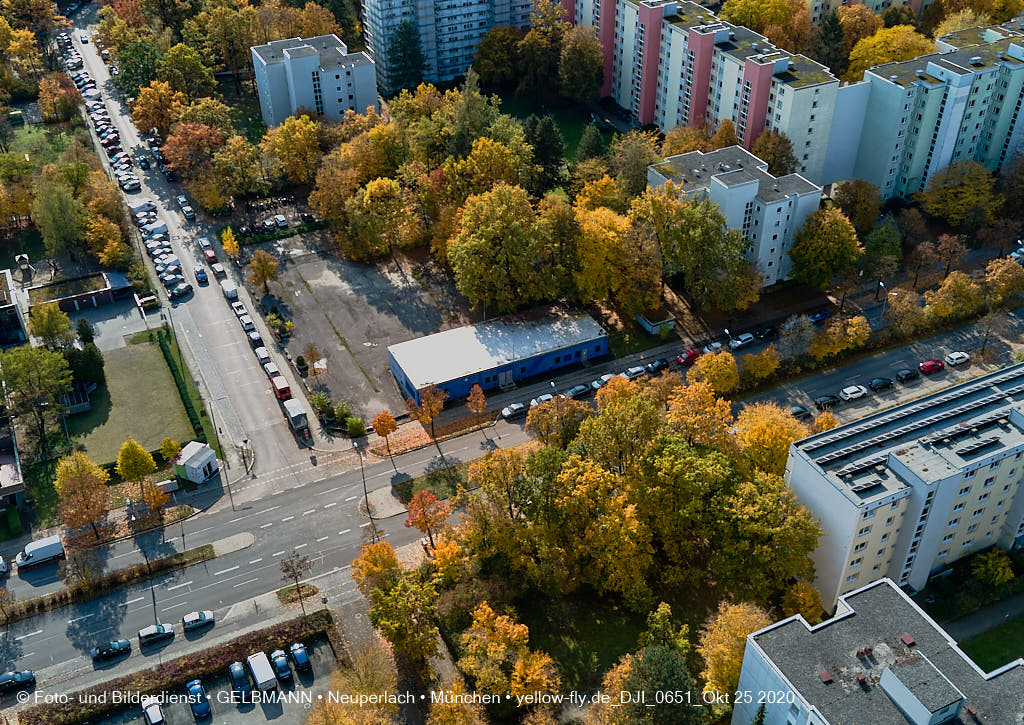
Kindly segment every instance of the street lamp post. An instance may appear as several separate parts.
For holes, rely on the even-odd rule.
[[[366,513],[369,519],[370,527],[370,536],[371,542],[377,542],[378,536],[376,526],[370,505],[366,483],[362,452],[360,450],[358,441],[353,439],[352,444],[355,451],[359,459],[361,476],[364,495],[364,504],[366,509]]]
[[[898,296],[898,291],[892,291],[887,293],[887,294],[883,300],[882,310],[879,318],[884,317],[884,313],[890,297],[894,297]]]

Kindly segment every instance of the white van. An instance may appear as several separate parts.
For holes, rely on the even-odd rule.
[[[237,288],[232,281],[225,279],[220,282],[221,287],[225,298],[230,301],[237,300],[238,296],[237,292]]]
[[[253,679],[258,689],[262,691],[267,691],[277,688],[277,679],[272,669],[266,653],[261,651],[247,657],[247,663]]]
[[[17,554],[15,561],[20,569],[52,562],[64,557],[65,551],[60,536],[54,535],[27,543],[24,550]]]

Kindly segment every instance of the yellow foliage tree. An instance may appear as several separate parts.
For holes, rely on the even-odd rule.
[[[333,692],[345,693],[349,699],[333,698],[320,698],[311,710],[304,725],[384,725],[397,722],[398,704],[392,699],[371,696],[397,691],[397,669],[394,661],[386,646],[381,640],[374,638],[354,647],[350,665],[336,670],[331,676],[329,689]],[[437,725],[457,725],[459,720],[443,720]]]
[[[740,364],[744,371],[754,380],[762,380],[771,376],[779,368],[781,360],[779,353],[773,342],[760,352],[741,355]]]
[[[1024,290],[1024,267],[1012,258],[1003,257],[990,261],[987,266],[984,281],[984,288],[991,303],[998,305]]]
[[[784,615],[789,616],[800,613],[811,624],[817,624],[822,620],[823,606],[818,592],[815,587],[805,582],[797,582],[786,590],[782,597],[781,606]]]
[[[839,422],[836,416],[829,411],[823,411],[815,418],[811,426],[811,432],[815,434],[833,429],[839,426]]]
[[[687,374],[687,379],[693,381],[706,381],[716,393],[721,394],[731,392],[739,383],[739,371],[734,357],[729,351],[723,351],[716,353],[702,354],[694,363]]]
[[[870,335],[870,325],[862,315],[848,318],[834,318],[823,332],[816,335],[811,341],[808,352],[814,357],[820,360],[837,354],[847,349],[853,349],[863,345],[868,339]]]
[[[710,151],[710,137],[705,129],[697,126],[686,125],[674,128],[668,131],[662,144],[661,153],[663,157],[685,153],[696,150],[705,151]]]
[[[599,179],[586,182],[574,201],[578,209],[594,210],[603,207],[617,211],[622,211],[624,207],[623,195],[616,181],[610,176],[606,174]]]
[[[784,474],[790,447],[792,443],[809,435],[809,429],[775,402],[762,402],[745,406],[737,416],[736,435],[743,453],[756,469],[778,475]]]
[[[221,235],[221,243],[226,255],[233,258],[237,257],[239,252],[239,245],[232,229],[230,226],[226,226]]]
[[[772,623],[772,619],[766,611],[752,604],[722,602],[717,612],[709,618],[701,632],[697,650],[704,662],[703,678],[705,682],[705,692],[735,692],[739,679],[747,634],[761,629]]]
[[[141,89],[132,107],[132,117],[137,127],[144,130],[156,128],[160,135],[166,137],[169,133],[176,117],[182,107],[186,105],[187,100],[183,94],[173,90],[168,82],[154,80],[148,86]]]
[[[882,28],[872,35],[859,40],[850,52],[850,64],[843,80],[855,81],[860,79],[864,71],[873,66],[885,63],[908,60],[933,51],[933,42],[917,32],[911,25],[898,25],[890,28]]]
[[[976,311],[982,303],[982,292],[976,283],[965,273],[958,271],[953,271],[942,283],[938,289],[925,292],[926,312],[939,318],[964,317]]]
[[[449,696],[431,705],[426,725],[486,725],[489,721],[483,708],[467,695],[465,684],[461,676],[457,675],[443,684],[443,688]]]
[[[970,220],[977,219],[984,223],[991,223],[1003,202],[995,188],[995,178],[983,165],[974,161],[963,161],[950,164],[932,175],[926,188],[917,195],[927,212],[943,219],[953,226],[959,226]]]
[[[381,541],[362,545],[360,554],[352,563],[352,577],[356,582],[361,591],[366,595],[375,588],[388,585],[397,579],[401,570],[395,550],[388,542]]]
[[[712,385],[704,381],[694,381],[688,385],[677,388],[670,397],[667,418],[675,433],[692,445],[706,446],[720,449],[729,444],[731,437],[729,432],[734,423],[731,407],[728,401],[717,396]]]
[[[319,142],[319,124],[304,114],[298,117],[289,117],[280,125],[267,131],[261,143],[264,152],[276,159],[281,166],[283,172],[292,183],[304,184],[313,180],[320,162],[321,152]]]

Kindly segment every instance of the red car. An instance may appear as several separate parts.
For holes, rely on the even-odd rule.
[[[214,263],[218,261],[215,251],[211,249],[206,249],[202,251],[208,263]]]
[[[689,349],[678,355],[676,359],[678,364],[683,365],[691,364],[698,358],[700,353],[695,349]]]
[[[922,374],[929,374],[941,371],[945,368],[944,363],[940,360],[933,359],[920,362],[917,367]]]

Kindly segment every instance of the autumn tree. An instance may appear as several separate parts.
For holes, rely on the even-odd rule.
[[[751,148],[752,153],[767,163],[769,173],[775,176],[782,176],[794,173],[799,169],[799,163],[793,149],[793,145],[789,138],[782,133],[773,129],[768,129],[759,135]]]
[[[784,474],[791,444],[807,436],[809,432],[807,427],[774,402],[752,403],[742,408],[736,420],[735,434],[743,454],[754,468],[778,475]]]
[[[517,78],[516,70],[519,63],[518,45],[526,33],[521,28],[497,25],[490,28],[477,46],[473,67],[479,75],[481,85],[490,88],[504,88],[510,86]]]
[[[670,397],[667,419],[675,434],[690,445],[705,446],[721,450],[731,445],[731,429],[734,423],[731,407],[728,401],[716,395],[715,389],[707,382],[698,380],[676,389]]]
[[[795,583],[787,589],[782,598],[781,605],[782,611],[785,616],[800,614],[811,624],[817,624],[822,621],[824,609],[819,593],[813,585],[800,581]]]
[[[786,0],[768,0],[764,2],[757,0],[726,0],[722,7],[721,16],[730,22],[748,27],[759,32],[772,25],[781,26],[786,24],[792,14],[792,5]]]
[[[29,321],[29,331],[31,335],[39,339],[43,346],[51,350],[61,350],[73,342],[75,338],[70,319],[66,313],[60,309],[56,302],[50,302],[32,307]]]
[[[971,573],[973,577],[982,583],[990,587],[1000,587],[1010,582],[1015,578],[1009,556],[1003,551],[996,548],[992,548],[976,556],[971,563]]]
[[[319,142],[319,123],[310,119],[308,115],[303,114],[298,117],[291,116],[278,126],[267,131],[261,143],[264,153],[275,159],[290,182],[297,184],[304,184],[313,180],[321,159],[321,152]]]
[[[157,468],[152,455],[133,438],[130,438],[121,444],[121,449],[117,455],[117,463],[114,469],[123,481],[136,481],[139,485],[139,492],[141,497],[143,480]]]
[[[77,529],[87,524],[91,526],[98,541],[99,535],[97,524],[107,512],[109,495],[106,483],[109,477],[106,471],[94,463],[82,451],[75,451],[60,460],[57,465],[54,487],[57,493],[61,519],[65,525],[72,529]]]
[[[701,676],[705,681],[706,690],[721,692],[734,692],[738,683],[746,642],[746,636],[771,624],[773,620],[766,611],[752,604],[722,602],[715,613],[709,617],[701,631],[697,650],[704,662],[704,669]]]
[[[634,654],[627,654],[606,673],[603,683],[603,693],[590,708],[587,721],[595,725],[659,725],[664,722],[678,725],[706,725],[708,718],[707,710],[699,703],[699,695],[688,669],[685,655],[670,647],[662,645],[647,645]],[[671,691],[680,695],[678,700],[657,695]],[[686,700],[684,693],[692,693],[692,700]],[[633,693],[636,697],[624,697],[624,693]]]
[[[926,277],[930,277],[935,265],[939,262],[939,254],[935,243],[930,241],[921,241],[913,248],[908,256],[908,265],[914,269],[914,279],[911,287],[916,288],[921,272],[925,271]]]
[[[42,449],[49,449],[46,433],[48,424],[57,421],[64,411],[60,396],[71,389],[72,374],[65,356],[58,352],[27,346],[18,346],[0,354],[0,375],[6,392],[8,409],[31,430]]]
[[[223,133],[219,129],[199,123],[177,123],[166,140],[163,150],[167,158],[186,180],[192,180],[210,172],[215,155],[224,143]]]
[[[878,187],[866,181],[859,179],[842,182],[834,193],[834,200],[853,225],[859,235],[865,236],[874,228],[881,213],[882,198]]]
[[[850,64],[843,80],[855,81],[860,79],[864,71],[876,65],[907,60],[932,52],[932,41],[915,31],[912,26],[901,25],[890,28],[882,28],[870,36],[857,41],[850,53]],[[840,8],[840,18],[844,8]]]
[[[526,431],[544,444],[564,448],[574,440],[582,423],[594,413],[589,404],[562,396],[557,396],[550,400],[531,407],[528,413],[525,426]]]
[[[933,37],[939,38],[957,31],[972,28],[984,27],[992,23],[991,18],[987,15],[980,13],[973,8],[965,8],[949,14],[933,29]]]
[[[181,449],[180,444],[175,440],[169,437],[165,437],[161,443],[160,451],[162,459],[166,462],[169,462],[176,458]]]
[[[691,125],[683,125],[671,129],[665,133],[665,137],[662,143],[661,152],[662,158],[697,150],[706,152],[710,150],[710,138],[705,128]]]
[[[232,228],[228,224],[221,233],[221,243],[225,253],[229,257],[234,258],[238,256],[239,252],[239,245]]]
[[[617,136],[609,150],[611,167],[616,179],[626,194],[631,197],[639,195],[647,187],[647,167],[659,160],[657,135],[648,131],[632,131],[626,134]]]
[[[785,322],[780,330],[777,346],[781,354],[787,358],[796,358],[805,354],[808,350],[810,344],[816,333],[816,328],[807,315],[800,315],[789,319]]]
[[[62,73],[55,73],[40,78],[38,101],[41,112],[45,121],[50,122],[66,121],[70,119],[80,101],[80,96],[66,75]]]
[[[282,580],[293,583],[296,596],[298,597],[303,614],[305,617],[304,601],[301,580],[311,572],[313,568],[313,562],[307,557],[301,554],[295,549],[291,554],[285,557],[280,560],[280,570],[282,574]]]
[[[958,227],[969,221],[979,220],[982,225],[991,222],[1003,202],[995,189],[995,179],[985,167],[973,160],[953,163],[933,174],[929,179],[927,188],[918,194],[926,212],[944,220],[951,225]]]
[[[489,721],[484,708],[468,695],[463,678],[457,672],[451,679],[443,683],[442,688],[449,695],[441,699],[431,705],[426,725],[486,725]]]
[[[182,93],[173,89],[166,81],[154,80],[147,86],[140,89],[137,97],[132,107],[132,118],[138,128],[147,130],[155,127],[159,135],[167,137],[181,107],[187,105],[187,99]]]
[[[151,482],[143,482],[141,501],[145,503],[149,511],[155,513],[160,512],[170,499],[170,495],[163,487]]]
[[[1000,217],[995,219],[991,224],[978,230],[976,236],[978,243],[987,248],[997,250],[996,257],[1001,257],[1006,249],[1012,247],[1016,239],[1020,238],[1022,223],[1021,219],[1015,218]],[[1007,211],[1014,209],[1008,198],[1004,206]]]
[[[269,294],[269,282],[278,280],[278,273],[279,261],[269,253],[263,250],[257,250],[253,255],[247,268],[248,272],[248,279],[251,284],[262,287],[264,294]]]
[[[912,335],[923,326],[926,320],[921,295],[910,289],[904,288],[899,288],[888,292],[887,305],[882,317],[899,335],[907,337]]]
[[[363,545],[359,555],[351,564],[352,577],[363,594],[368,597],[371,591],[378,588],[386,590],[390,589],[398,579],[401,573],[401,568],[395,550],[388,542],[380,541]]]
[[[213,156],[213,169],[226,194],[238,195],[261,190],[266,187],[259,149],[242,136],[235,135],[227,138]]]
[[[411,400],[407,401],[410,415],[422,425],[430,425],[431,437],[435,439],[434,425],[437,418],[443,410],[444,403],[450,395],[443,389],[432,385],[419,391],[420,402],[418,404]]]
[[[1024,290],[1024,268],[1012,258],[1001,257],[990,261],[986,267],[984,282],[984,288],[991,304],[1000,305]]]
[[[529,30],[517,46],[519,65],[517,93],[524,96],[530,96],[539,101],[553,86],[554,79],[558,77],[563,37],[569,26],[565,21],[566,11],[562,6],[550,0],[539,0],[534,2],[530,16]]]
[[[851,6],[842,6],[837,9],[837,16],[843,31],[843,43],[841,50],[844,61],[843,65],[848,65],[850,53],[859,41],[872,36],[883,27],[883,20],[867,6]]]
[[[832,319],[821,332],[814,336],[809,346],[808,352],[814,357],[820,360],[837,354],[848,349],[855,349],[864,345],[870,336],[871,328],[865,317],[861,316],[840,317]]]
[[[840,425],[837,417],[829,411],[824,411],[815,417],[811,425],[811,433],[815,434],[836,428]]]
[[[432,549],[435,545],[434,534],[441,530],[452,511],[451,503],[439,500],[431,491],[421,490],[414,494],[408,505],[408,515],[405,523],[405,527],[414,527],[427,535]]]
[[[974,281],[965,273],[958,271],[952,271],[941,284],[938,289],[925,292],[926,312],[939,318],[956,318],[965,317],[976,311],[982,303],[982,291]]]
[[[213,72],[204,62],[202,56],[192,47],[179,43],[168,49],[159,60],[157,67],[157,78],[170,84],[173,90],[182,93],[189,102],[212,93],[215,88]]]
[[[739,371],[734,357],[729,351],[723,351],[716,353],[707,353],[700,356],[691,367],[687,375],[688,380],[695,381],[703,381],[709,384],[716,393],[727,393],[734,389],[739,383]]]
[[[380,638],[372,637],[352,648],[350,662],[334,671],[331,676],[329,685],[330,691],[346,693],[350,698],[338,698],[326,697],[318,699],[309,712],[305,725],[382,725],[394,722],[400,708],[394,699],[379,697],[382,692],[396,692],[398,679],[396,664],[386,644]],[[458,725],[458,723],[441,721],[432,725]],[[464,725],[477,725],[468,722]],[[431,707],[432,712],[438,705]]]
[[[590,26],[574,25],[563,34],[558,71],[562,94],[579,103],[586,103],[595,100],[602,86],[604,69],[604,53],[595,29]]]
[[[939,262],[945,264],[944,276],[948,276],[952,267],[959,268],[967,254],[967,247],[962,236],[958,235],[944,234],[940,235],[936,243],[936,251]]]
[[[864,252],[858,240],[854,227],[837,207],[827,207],[811,214],[795,237],[793,246],[789,253],[794,265],[793,276],[798,280],[819,289],[826,289],[836,276],[854,267]]]
[[[372,426],[375,433],[379,436],[384,436],[389,456],[391,455],[389,436],[397,431],[398,427],[394,418],[386,409],[377,414],[372,421]]]
[[[728,119],[724,119],[719,124],[717,128],[710,138],[710,146],[712,150],[720,149],[740,144],[735,132],[735,127],[732,121]]]
[[[396,179],[378,178],[369,182],[350,199],[345,211],[348,217],[348,234],[339,240],[340,248],[352,258],[358,260],[368,260],[394,252],[396,248],[408,246],[418,240],[419,233],[413,200]]]
[[[396,651],[405,655],[417,666],[423,667],[427,659],[435,655],[437,651],[439,633],[434,621],[435,604],[437,593],[432,583],[418,581],[413,575],[401,575],[389,589],[374,588],[370,593],[371,604],[369,614],[372,623],[391,644]]]
[[[740,357],[739,364],[744,374],[756,381],[767,379],[777,371],[781,363],[781,356],[776,345],[772,343],[757,353],[744,354]]]

